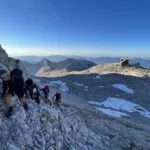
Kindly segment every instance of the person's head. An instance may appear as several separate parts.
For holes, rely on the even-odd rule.
[[[46,85],[45,84],[44,89],[49,89],[49,87],[50,86]]]
[[[59,93],[57,90],[56,95],[60,94],[60,91]]]
[[[15,63],[18,64],[20,63],[20,60],[18,59],[16,59]]]
[[[15,61],[15,68],[19,69],[20,67],[20,60],[18,59],[16,60]]]
[[[33,80],[30,78],[28,78],[25,83],[25,84],[29,85],[33,85]]]

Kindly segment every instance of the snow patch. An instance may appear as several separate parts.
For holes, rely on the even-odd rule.
[[[94,78],[93,77],[94,81],[96,79],[101,79],[101,77],[102,76],[98,75]]]
[[[120,84],[113,84],[112,87],[116,88],[127,93],[132,94],[135,92],[133,90],[128,88],[126,85]]]
[[[80,83],[74,82],[72,82],[76,85],[79,86],[83,86],[85,85]]]
[[[146,117],[150,119],[150,112],[148,111],[144,108],[137,104],[131,102],[127,100],[118,98],[109,97],[103,102],[90,101],[87,103],[94,105],[100,106],[99,110],[101,110],[102,107],[108,108],[110,111],[108,112],[111,112],[111,108],[112,109],[119,112],[122,111],[129,113],[133,113],[136,112],[140,114],[141,116]],[[104,112],[104,113],[106,112],[102,109]],[[110,115],[113,116],[113,115],[114,114]]]
[[[117,111],[103,108],[96,107],[96,109],[103,112],[103,113],[113,117],[121,118],[123,116],[128,117],[129,115],[128,114]]]
[[[101,103],[94,101],[90,101],[87,103],[94,105],[100,105]]]
[[[85,90],[86,89],[90,88],[88,86],[84,86]]]
[[[84,91],[88,91],[88,89],[89,87],[84,85],[84,84],[79,83],[75,82],[73,82],[74,84],[80,87],[84,87]]]
[[[98,86],[99,88],[103,88],[105,86]]]
[[[65,85],[68,84],[62,81],[58,80],[56,81],[50,81],[51,84],[55,86],[60,86],[59,90],[64,92],[68,92],[69,90],[69,88]]]

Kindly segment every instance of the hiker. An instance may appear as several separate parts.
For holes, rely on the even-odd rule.
[[[28,106],[24,99],[24,83],[23,72],[20,68],[20,61],[18,60],[16,60],[15,68],[10,72],[11,79],[13,86],[14,91],[15,93],[18,97],[21,103],[22,103],[25,110],[28,110]]]
[[[9,73],[11,74],[7,74],[4,79],[4,90],[6,87],[6,90],[3,94],[5,98],[6,104],[9,108],[7,113],[6,116],[8,117],[12,115],[13,109],[12,105],[10,104],[12,103],[11,100],[14,95],[17,95],[25,110],[28,110],[28,106],[23,97],[24,97],[24,85],[23,72],[20,68],[19,65],[20,61],[18,60],[16,60],[15,68]]]
[[[56,92],[56,93],[52,98],[52,99],[55,98],[55,102],[58,107],[60,106],[61,100],[61,93],[60,92]]]
[[[49,95],[49,87],[50,86],[46,85],[44,87],[39,90],[43,93],[44,96],[44,99],[48,99]]]
[[[46,85],[44,87],[40,89],[40,95],[45,102],[46,103],[50,103],[51,106],[51,100],[49,98],[49,91],[50,93],[49,87],[50,86]]]
[[[27,98],[32,98],[30,99],[35,100],[36,103],[40,104],[40,102],[39,95],[40,97],[39,92],[38,86],[33,82],[34,81],[30,78],[28,78],[25,82],[25,93]]]
[[[10,117],[12,114],[14,110],[13,106],[12,105],[12,98],[15,94],[17,95],[25,110],[28,110],[28,106],[26,102],[25,102],[23,98],[24,94],[23,87],[24,85],[22,80],[21,82],[21,78],[18,76],[15,77],[15,73],[14,75],[12,71],[11,73],[13,74],[6,74],[3,80],[3,95],[6,105],[8,108],[8,112],[6,114],[7,117]]]

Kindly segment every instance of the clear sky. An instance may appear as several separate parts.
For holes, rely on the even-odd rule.
[[[49,55],[53,54],[89,56],[127,56],[150,57],[150,0],[0,0],[0,43],[5,48],[9,55],[13,56],[24,55]]]

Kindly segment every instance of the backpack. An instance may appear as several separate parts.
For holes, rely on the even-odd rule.
[[[11,77],[22,77],[23,75],[23,71],[19,69],[13,69],[10,73]]]
[[[17,83],[15,82],[19,83],[18,82],[22,83],[23,81],[23,74],[22,70],[18,69],[14,69],[10,72],[12,83],[15,84]]]

